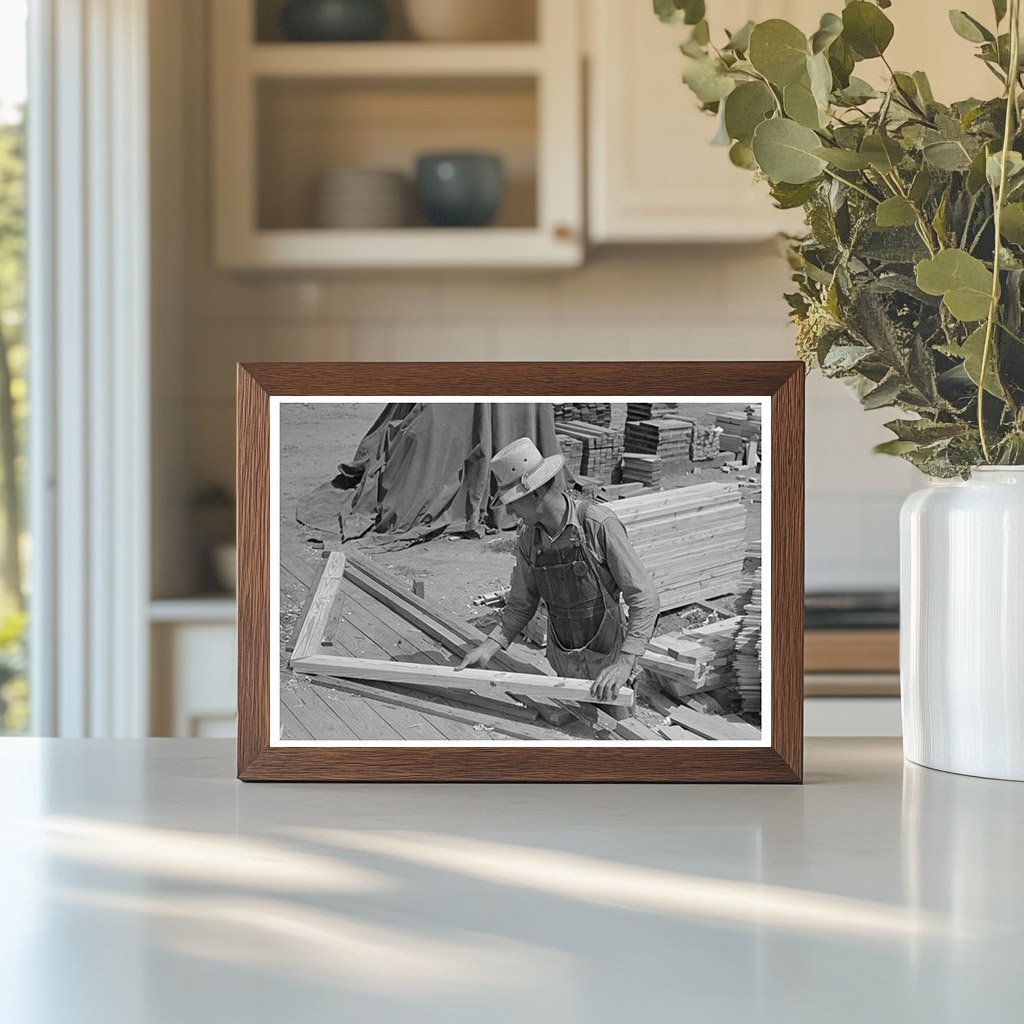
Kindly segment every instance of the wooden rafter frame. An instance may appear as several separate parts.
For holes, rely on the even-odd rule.
[[[238,366],[238,538],[239,542],[238,691],[238,775],[245,781],[435,780],[439,781],[796,782],[802,781],[803,619],[803,444],[804,368],[795,362],[499,363],[359,363],[247,364]],[[732,394],[763,396],[771,407],[771,734],[765,746],[643,744],[426,746],[379,745],[369,741],[357,745],[284,747],[272,743],[270,733],[270,673],[277,670],[276,652],[271,649],[269,578],[270,552],[270,396],[420,396],[424,395],[521,396],[552,394],[588,397],[653,394],[687,398]],[[315,624],[295,637],[299,656],[324,657],[322,641],[335,601],[321,600]],[[331,576],[345,573],[346,560],[335,559]]]

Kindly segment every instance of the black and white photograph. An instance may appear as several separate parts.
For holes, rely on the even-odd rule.
[[[270,678],[271,745],[645,744],[762,746],[770,742],[770,620],[770,405],[764,398],[737,396],[579,400],[407,400],[275,396],[270,401],[271,615],[279,653]]]

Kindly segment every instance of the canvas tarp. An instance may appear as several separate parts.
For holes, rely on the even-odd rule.
[[[558,453],[552,405],[542,403],[395,403],[386,406],[360,443],[351,462],[341,463],[337,477],[317,488],[298,505],[297,518],[302,524],[348,541],[356,538],[388,548],[400,548],[447,532],[480,534],[486,528],[506,529],[514,525],[512,518],[496,500],[490,465],[492,455],[516,438],[531,437],[544,457]]]

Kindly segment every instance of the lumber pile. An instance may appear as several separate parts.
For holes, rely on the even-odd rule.
[[[741,626],[736,641],[736,654],[734,664],[736,687],[742,713],[761,714],[762,674],[761,649],[761,620],[762,604],[761,567],[755,571],[751,596],[743,611]]]
[[[609,480],[623,452],[623,432],[606,426],[601,426],[583,422],[556,422],[556,434],[575,438],[583,443],[583,454],[580,473],[589,477],[601,480]]]
[[[694,423],[690,454],[691,460],[695,462],[706,461],[713,459],[719,456],[721,450],[719,440],[723,430],[717,426],[704,426]]]
[[[579,438],[565,433],[556,433],[561,453],[564,458],[567,469],[574,478],[582,475],[585,456],[585,443]]]
[[[743,566],[746,511],[740,500],[739,486],[734,483],[707,483],[628,498],[614,503],[614,511],[625,527],[635,550],[657,584],[663,613],[695,601],[738,592]]]
[[[640,663],[663,691],[681,700],[703,690],[720,690],[733,685],[732,660],[737,634],[740,628],[740,617],[735,617],[715,624],[716,629],[702,632],[698,630],[684,631],[656,637],[651,640],[646,651],[640,658]]]
[[[719,441],[721,451],[744,455],[746,443],[752,440],[756,442],[761,439],[761,420],[759,412],[750,406],[749,410],[738,410],[720,414],[716,418],[716,425],[722,429]]]
[[[560,422],[575,421],[607,427],[611,424],[611,405],[607,403],[587,403],[576,402],[554,404],[553,407],[556,424]]]
[[[655,419],[673,415],[678,412],[679,403],[627,403],[626,421]]]
[[[662,464],[661,457],[655,455],[626,452],[622,456],[620,468],[620,478],[623,483],[639,482],[653,489],[659,489],[661,485]]]
[[[676,418],[659,418],[654,419],[627,421],[625,428],[625,449],[631,453],[655,454],[662,457],[689,456],[693,434],[693,421]]]

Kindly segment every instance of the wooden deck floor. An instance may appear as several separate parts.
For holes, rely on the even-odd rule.
[[[582,734],[573,726],[570,733],[541,720],[537,712],[506,696],[454,696],[391,685],[297,675],[288,668],[288,652],[282,648],[280,698],[281,739],[288,740],[341,740],[502,741],[518,739],[553,740],[577,738]],[[346,579],[341,587],[341,614],[331,650],[345,656],[451,665],[458,659],[396,613],[381,605]],[[282,537],[281,566],[282,632],[286,636],[303,607],[321,561],[319,549]]]

